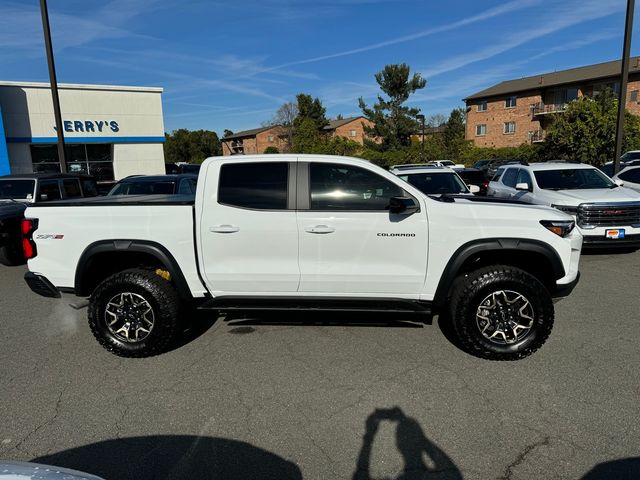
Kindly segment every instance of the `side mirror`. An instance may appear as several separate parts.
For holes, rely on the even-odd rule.
[[[622,180],[618,179],[613,179],[614,183],[618,186],[620,187],[624,186],[624,182]]]
[[[480,192],[480,187],[476,185],[468,185],[469,191],[474,194]]]
[[[521,183],[519,183],[515,185],[516,190],[523,191],[531,191],[529,184],[525,182]]]
[[[390,198],[389,207],[389,212],[395,214],[402,214],[409,215],[419,211],[419,205],[410,197],[396,196]]]

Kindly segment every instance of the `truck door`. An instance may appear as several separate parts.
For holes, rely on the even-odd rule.
[[[410,215],[392,214],[387,210],[391,197],[410,195],[403,189],[401,180],[393,181],[372,170],[358,166],[319,160],[298,164],[298,220],[300,247],[301,292],[354,295],[377,294],[417,295],[423,290],[426,272],[428,228],[424,200],[414,197],[414,201],[421,206],[420,211]]]
[[[298,236],[296,214],[293,205],[295,186],[294,164],[287,161],[242,161],[232,160],[221,164],[214,163],[209,166],[205,174],[202,203],[199,226],[201,266],[207,286],[213,294],[238,294],[280,292],[297,292],[300,274],[298,264]]]

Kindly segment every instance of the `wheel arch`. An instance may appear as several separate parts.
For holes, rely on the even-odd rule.
[[[556,280],[565,276],[565,270],[561,258],[555,249],[546,243],[531,239],[505,238],[491,238],[471,241],[463,245],[456,250],[447,264],[440,279],[434,298],[434,304],[436,308],[444,305],[456,278],[460,275],[479,268],[493,264],[505,264],[524,269],[538,278],[550,292],[556,288]]]
[[[162,268],[168,271],[180,298],[185,299],[192,298],[191,292],[184,276],[177,262],[171,253],[163,246],[156,242],[145,240],[132,240],[119,239],[115,240],[103,240],[95,242],[86,247],[79,259],[76,269],[74,283],[74,293],[79,296],[89,296],[100,282],[109,276],[125,269],[139,267],[149,267]]]

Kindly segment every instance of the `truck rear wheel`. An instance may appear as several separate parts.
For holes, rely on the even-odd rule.
[[[517,360],[532,354],[544,344],[552,330],[554,318],[554,309],[551,295],[545,287],[537,278],[518,268],[502,265],[481,268],[468,274],[457,282],[451,298],[451,318],[454,333],[463,348],[470,353],[481,358],[496,360]]]
[[[125,357],[148,357],[164,352],[178,334],[178,322],[179,298],[172,284],[149,270],[131,269],[110,276],[98,285],[91,296],[88,312],[89,325],[94,336],[104,348],[117,355]]]

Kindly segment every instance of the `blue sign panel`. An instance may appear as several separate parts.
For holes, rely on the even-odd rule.
[[[5,136],[1,107],[0,108],[0,176],[10,174],[10,166]]]

